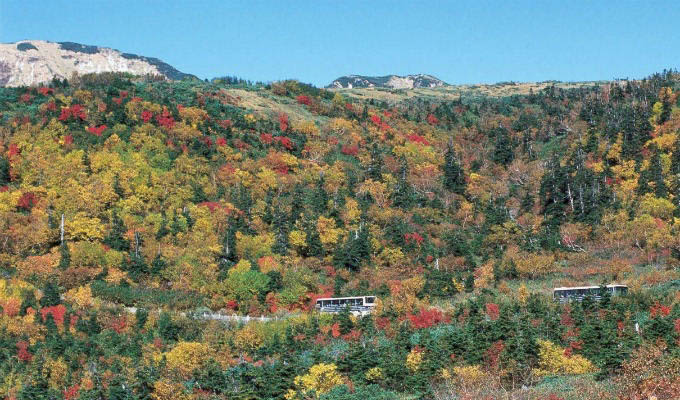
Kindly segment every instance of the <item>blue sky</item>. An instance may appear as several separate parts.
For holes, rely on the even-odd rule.
[[[75,42],[111,47],[127,52],[159,58],[181,70],[205,78],[234,74],[247,79],[269,81],[293,77],[322,87],[340,75],[355,74],[372,75],[430,73],[450,83],[492,83],[502,81],[539,81],[553,79],[564,81],[643,77],[666,68],[680,68],[680,1],[581,0],[449,1],[303,1],[289,0],[265,1],[81,0],[1,0],[0,5],[0,42],[34,39]]]

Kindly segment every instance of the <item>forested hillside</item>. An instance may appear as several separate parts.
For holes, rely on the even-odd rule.
[[[88,75],[42,87],[0,88],[0,397],[8,399],[454,399],[507,398],[542,399],[679,398],[680,386],[680,74],[667,71],[644,79],[565,88],[555,85],[509,97],[422,89],[416,94],[400,91],[332,91],[293,81],[253,84],[233,78],[171,82],[120,74]],[[320,315],[312,310],[317,297],[377,295],[378,307],[370,317]],[[566,305],[552,301],[552,287],[609,284],[628,284],[629,295]],[[251,316],[279,316],[279,320],[236,325],[192,319],[190,314],[209,310]]]

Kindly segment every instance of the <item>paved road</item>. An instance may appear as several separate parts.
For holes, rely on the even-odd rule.
[[[207,312],[195,314],[193,313],[188,314],[183,312],[178,314],[184,317],[188,316],[191,318],[206,320],[232,321],[243,322],[247,323],[252,321],[259,322],[265,322],[275,320],[284,319],[281,317],[267,317],[263,316],[257,317],[245,316],[241,316],[234,314],[231,315],[219,313],[207,313]],[[124,307],[124,310],[129,313],[135,314],[139,308],[135,307]]]

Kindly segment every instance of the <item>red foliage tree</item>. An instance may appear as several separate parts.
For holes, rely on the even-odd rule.
[[[497,370],[499,366],[500,356],[505,347],[503,340],[498,340],[490,346],[487,350],[484,355],[484,359],[486,363],[487,368],[490,370]]]
[[[33,356],[32,355],[28,350],[28,346],[29,346],[28,342],[24,341],[20,341],[16,343],[17,350],[18,348],[17,356],[20,361],[26,362],[30,362]]]
[[[271,144],[274,140],[273,135],[269,133],[261,133],[260,136],[260,141],[265,144],[267,145]]]
[[[21,94],[19,102],[20,101],[21,103],[30,104],[33,98],[32,94],[26,93],[22,95]]]
[[[296,98],[297,103],[309,106],[311,105],[311,100],[309,96],[303,95],[298,95]]]
[[[226,119],[224,120],[220,120],[218,123],[218,125],[224,129],[228,129],[231,128],[232,124],[232,122],[230,119]]]
[[[72,117],[76,120],[83,120],[87,119],[87,115],[85,110],[82,105],[74,104],[73,106],[67,107],[62,108],[60,116],[59,115],[58,120],[63,121],[67,121]]]
[[[411,243],[412,242],[418,245],[419,246],[423,243],[424,239],[419,233],[415,232],[411,233],[404,234],[404,238],[407,244]]]
[[[95,135],[96,136],[101,136],[103,132],[107,129],[107,126],[105,125],[101,125],[97,127],[94,126],[90,127],[87,128],[87,131]]]
[[[144,122],[147,123],[152,119],[153,115],[153,114],[151,111],[145,110],[141,112],[141,117]]]
[[[168,130],[172,129],[174,127],[175,123],[174,117],[170,114],[166,108],[165,107],[162,113],[157,115],[156,118],[158,124],[162,127]]]
[[[651,318],[654,318],[658,316],[664,317],[669,315],[672,309],[668,306],[662,305],[658,302],[655,303],[655,304],[650,307],[650,314]]]
[[[17,207],[26,211],[30,211],[35,204],[37,199],[35,194],[32,192],[27,192],[22,194],[22,195],[17,202]]]
[[[415,329],[421,329],[428,328],[441,323],[448,323],[450,320],[440,310],[433,308],[428,310],[421,308],[418,314],[409,314],[408,317],[412,327]]]
[[[283,113],[280,113],[278,117],[279,123],[279,128],[282,132],[286,132],[288,130],[289,126],[289,120],[287,115]]]
[[[344,145],[341,150],[342,153],[346,155],[355,156],[358,154],[359,148],[357,145]]]
[[[59,304],[58,305],[47,307],[43,307],[40,311],[44,323],[47,319],[47,315],[51,315],[55,323],[58,327],[62,327],[64,322],[64,318],[66,311],[65,305]]]
[[[437,118],[432,114],[428,114],[427,118],[427,122],[431,125],[437,125],[439,122],[438,118]]]
[[[486,313],[491,320],[495,321],[499,318],[500,314],[499,307],[497,304],[493,303],[486,303],[485,307],[486,309]]]
[[[78,398],[78,394],[81,387],[77,384],[74,385],[68,388],[63,391],[64,399],[65,400],[75,400]]]
[[[425,145],[429,145],[429,142],[422,136],[416,134],[412,134],[407,137],[407,138],[410,142],[415,143],[417,143]]]

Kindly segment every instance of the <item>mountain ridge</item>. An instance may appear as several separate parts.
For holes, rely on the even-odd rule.
[[[374,88],[406,89],[421,88],[430,88],[444,86],[448,86],[448,84],[440,79],[428,74],[411,74],[402,76],[393,74],[381,76],[348,75],[339,77],[330,83],[326,88]]]
[[[180,80],[186,78],[195,78],[194,75],[185,73],[157,58],[128,53],[112,48],[65,41],[61,42],[54,42],[42,40],[22,40],[16,42],[0,43],[0,86],[30,86],[48,82],[55,78],[60,79],[70,78],[75,73],[81,74],[105,72],[127,72],[137,75],[161,75],[170,80]]]

